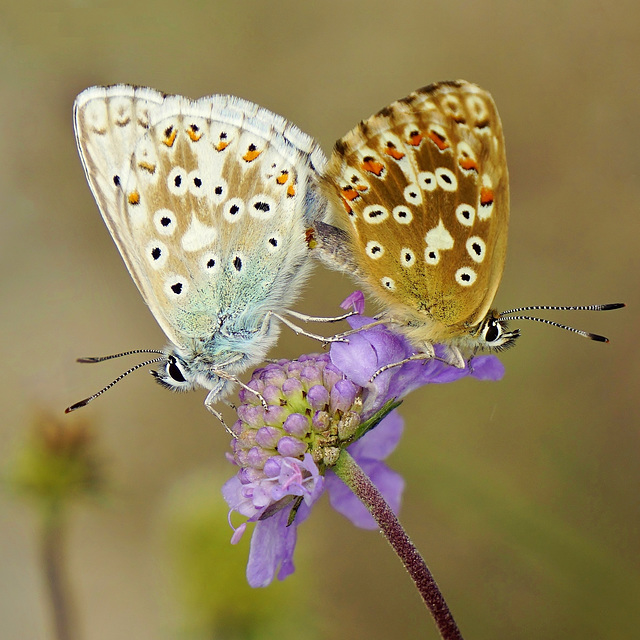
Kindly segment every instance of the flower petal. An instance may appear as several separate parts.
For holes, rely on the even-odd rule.
[[[330,354],[333,364],[342,370],[348,378],[368,391],[363,413],[365,419],[391,398],[402,398],[415,389],[426,384],[452,382],[467,376],[471,376],[483,380],[498,380],[505,370],[499,360],[494,356],[481,356],[470,359],[467,367],[459,368],[436,359],[415,360],[391,368],[379,374],[370,382],[371,377],[385,366],[394,365],[415,354],[416,350],[404,336],[393,332],[384,326],[376,326],[351,335],[348,343],[332,343]],[[363,316],[355,316],[348,319],[352,328],[359,328],[371,323],[374,319]],[[436,356],[447,361],[447,347],[435,344]]]
[[[345,299],[340,305],[341,308],[347,310],[351,305],[356,313],[361,314],[364,312],[365,302],[364,293],[363,295],[362,291],[356,290]]]
[[[291,508],[287,508],[262,521],[257,522],[252,535],[246,575],[249,585],[254,588],[268,586],[273,580],[279,567],[281,567],[279,576],[282,580],[294,570],[293,553],[297,537],[297,527],[295,521],[290,527],[286,526]]]
[[[473,371],[472,376],[480,380],[488,380],[495,381],[499,380],[504,376],[505,370],[504,366],[500,360],[494,356],[484,355],[473,358],[470,364]]]
[[[326,476],[326,481],[325,485],[328,491],[331,506],[357,526],[366,529],[377,529],[378,525],[361,501],[355,495],[333,472],[329,471]],[[394,512],[398,513],[405,481],[399,474],[392,470],[383,462],[372,460],[358,461],[363,470],[382,494]]]
[[[383,460],[396,448],[402,436],[404,428],[404,420],[398,411],[394,410],[378,425],[353,444],[348,449],[349,453],[359,462],[364,459]]]
[[[369,384],[369,380],[371,376],[377,369],[378,356],[373,346],[366,336],[357,333],[349,336],[349,343],[337,342],[332,343],[330,352],[332,363],[345,373],[349,379],[360,386],[365,387]]]

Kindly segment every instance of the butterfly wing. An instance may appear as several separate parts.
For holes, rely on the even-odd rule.
[[[245,332],[256,331],[266,311],[291,303],[308,267],[304,229],[323,216],[323,203],[311,188],[317,169],[324,167],[325,158],[315,142],[283,118],[251,103],[231,96],[212,96],[195,101],[178,96],[167,96],[148,89],[119,86],[87,89],[75,100],[74,119],[78,146],[87,177],[103,217],[138,288],[165,333],[174,344],[183,346],[193,339],[205,339],[225,329],[241,343]]]
[[[131,155],[138,140],[149,128],[150,112],[163,103],[164,95],[154,90],[123,85],[108,87],[90,87],[78,95],[74,104],[74,128],[77,146],[86,177],[103,218],[114,240],[129,271],[141,292],[143,287],[139,278],[141,270],[135,261],[135,257],[131,252],[133,242],[129,227],[124,216],[123,185],[130,173]]]
[[[427,324],[432,335],[422,335],[426,340],[462,335],[482,320],[491,306],[504,268],[509,210],[508,180],[502,127],[492,96],[475,85],[462,81],[433,84],[417,91],[377,113],[338,141],[325,173],[324,187],[334,202],[334,215],[342,229],[334,232],[326,225],[318,224],[319,242],[336,266],[354,272],[387,307],[391,316],[413,325]]]

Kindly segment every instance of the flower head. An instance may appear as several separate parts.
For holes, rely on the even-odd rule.
[[[297,361],[282,360],[255,371],[247,389],[241,389],[237,421],[233,427],[232,453],[227,456],[241,470],[223,486],[223,494],[230,507],[255,524],[246,576],[251,586],[266,586],[276,577],[283,579],[294,571],[293,558],[298,525],[308,517],[311,507],[327,488],[332,506],[362,528],[376,528],[375,523],[365,507],[330,470],[345,447],[374,483],[394,510],[398,510],[404,483],[399,475],[387,467],[383,461],[395,448],[402,434],[403,422],[395,410],[380,421],[385,405],[394,399],[400,399],[412,390],[427,383],[452,381],[470,375],[482,379],[498,379],[503,374],[502,366],[494,356],[483,356],[471,359],[467,368],[459,369],[437,360],[407,362],[389,369],[372,378],[382,367],[400,362],[415,352],[407,340],[380,325],[349,335],[349,343],[333,343],[330,354],[301,356]],[[372,318],[354,317],[350,321],[354,329],[371,323]],[[236,529],[231,542],[237,542],[246,529],[246,521]],[[354,294],[347,300],[357,308],[361,305],[361,298]]]
[[[362,388],[347,379],[331,361],[329,354],[303,356],[297,361],[282,360],[256,371],[248,386],[267,401],[265,409],[259,396],[244,388],[240,393],[239,420],[234,424],[231,461],[240,467],[239,472],[224,485],[223,494],[231,509],[246,517],[248,522],[256,522],[248,568],[248,578],[253,587],[270,583],[277,569],[281,579],[293,571],[292,557],[296,536],[296,526],[306,518],[313,504],[325,490],[325,471],[336,462],[341,449],[349,444],[361,422]],[[237,541],[244,533],[246,523],[237,528],[231,541]],[[376,450],[364,453],[375,460]]]

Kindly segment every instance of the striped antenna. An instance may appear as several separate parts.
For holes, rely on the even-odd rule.
[[[164,354],[165,352],[160,350],[150,349],[138,349],[124,352],[117,354],[107,356],[93,357],[78,358],[76,361],[80,363],[96,363],[131,355],[143,353],[151,353]]]
[[[85,406],[98,397],[113,387],[117,383],[124,378],[135,371],[143,367],[160,362],[166,359],[165,352],[159,350],[145,349],[138,349],[108,356],[97,357],[79,358],[77,361],[81,363],[95,363],[130,355],[142,353],[152,353],[161,354],[160,357],[154,358],[135,365],[121,374],[109,384],[96,393],[66,408],[64,413],[69,413]]]
[[[564,306],[536,305],[516,308],[505,311],[500,314],[500,319],[505,321],[518,320],[529,320],[539,322],[575,333],[591,340],[608,343],[610,341],[604,336],[581,330],[556,322],[547,319],[525,315],[510,315],[510,314],[533,310],[581,311],[607,311],[622,308],[626,306],[624,303],[608,303],[610,304],[596,305]]]

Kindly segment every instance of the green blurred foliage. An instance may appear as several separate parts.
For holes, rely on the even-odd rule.
[[[25,440],[15,452],[9,465],[6,480],[7,486],[17,494],[26,497],[45,514],[60,514],[67,506],[87,498],[95,499],[104,495],[105,483],[103,463],[96,449],[93,433],[86,422],[43,414],[36,418]]]
[[[300,638],[300,628],[306,628],[305,637],[312,640],[316,635],[311,624],[316,615],[311,596],[313,591],[299,588],[306,583],[300,576],[282,582],[276,581],[267,589],[251,589],[244,578],[251,526],[238,546],[230,546],[231,529],[226,523],[228,508],[220,493],[220,488],[226,479],[221,474],[207,470],[190,474],[173,487],[168,497],[161,524],[170,566],[170,581],[175,599],[176,626],[180,629],[180,637],[197,639],[222,638],[230,640],[277,639]]]

